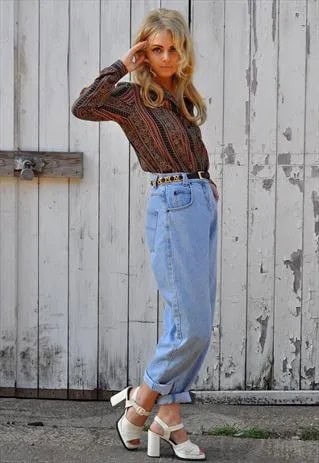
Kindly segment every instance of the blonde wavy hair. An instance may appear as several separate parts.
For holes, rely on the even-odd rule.
[[[160,31],[167,30],[171,32],[174,45],[179,55],[179,59],[176,72],[173,77],[176,89],[176,97],[178,105],[185,117],[190,121],[200,125],[206,121],[207,115],[207,107],[204,99],[196,89],[192,81],[195,62],[195,56],[193,44],[186,22],[180,11],[163,8],[157,8],[149,11],[142,22],[136,35],[132,46],[147,39],[154,34]],[[149,107],[158,107],[162,105],[164,97],[164,92],[162,87],[154,81],[148,63],[143,61],[141,64],[132,74],[134,82],[140,85],[140,94],[144,104]],[[184,100],[185,95],[190,99],[197,111],[196,116],[189,112]],[[157,98],[153,101],[150,95],[151,91],[155,92]]]

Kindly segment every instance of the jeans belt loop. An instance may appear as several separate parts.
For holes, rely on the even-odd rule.
[[[157,173],[154,179],[153,177],[153,185],[156,189],[158,186],[158,180],[159,176]]]
[[[200,179],[206,178],[205,179],[208,177],[202,176],[202,173],[206,172],[204,171],[199,171],[197,172],[198,174]]]

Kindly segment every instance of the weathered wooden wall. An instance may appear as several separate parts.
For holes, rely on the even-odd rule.
[[[195,82],[208,103],[208,120],[201,130],[212,161],[210,171],[218,184],[221,196],[219,204],[218,290],[211,348],[193,388],[199,390],[319,390],[319,0],[26,0],[0,0],[0,149],[84,151],[84,179],[48,179],[20,180],[16,178],[0,178],[0,394],[6,396],[80,398],[102,398],[109,391],[140,382],[146,364],[151,357],[162,328],[162,301],[157,293],[144,240],[145,207],[149,176],[140,169],[135,153],[118,124],[82,121],[71,116],[70,107],[82,88],[94,80],[100,70],[123,55],[130,45],[142,17],[148,10],[159,6],[178,9],[189,19],[197,57]]]

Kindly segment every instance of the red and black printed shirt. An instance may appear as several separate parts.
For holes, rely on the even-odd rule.
[[[80,119],[94,121],[115,121],[120,125],[134,149],[138,158],[141,167],[143,171],[160,173],[173,172],[185,172],[204,171],[209,169],[209,160],[207,151],[202,139],[200,127],[196,124],[189,121],[183,114],[179,108],[176,100],[172,94],[164,88],[164,102],[162,107],[156,108],[150,108],[144,105],[140,93],[140,86],[133,82],[124,81],[118,82],[128,71],[122,60],[118,59],[114,63],[100,71],[100,75],[89,86],[82,89],[79,96],[72,105],[72,114]],[[188,98],[184,97],[186,106],[193,115],[193,104]]]

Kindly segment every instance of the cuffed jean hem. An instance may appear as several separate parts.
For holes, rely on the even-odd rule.
[[[167,395],[162,395],[158,398],[156,403],[159,405],[169,404],[176,403],[191,403],[193,402],[190,394],[188,391],[183,391],[185,392],[166,394]]]
[[[185,391],[177,393],[169,393],[173,386],[172,384],[163,384],[157,383],[151,379],[145,370],[143,379],[149,388],[161,394],[157,399],[156,403],[160,405],[166,404],[179,403],[192,403],[193,401],[189,391]]]

